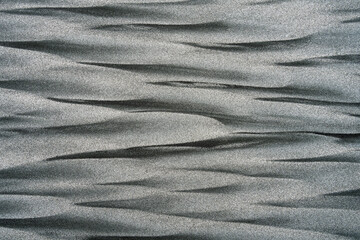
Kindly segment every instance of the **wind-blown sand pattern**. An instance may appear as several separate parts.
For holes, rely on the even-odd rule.
[[[355,0],[103,0],[0,0],[0,239],[48,240],[53,239],[107,240],[130,239],[240,239],[248,240],[299,239],[360,239],[360,2]]]

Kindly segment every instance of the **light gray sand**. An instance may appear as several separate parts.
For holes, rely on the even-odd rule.
[[[1,0],[0,8],[0,239],[82,239],[86,240],[145,239],[283,239],[360,239],[360,42],[360,2],[356,0],[337,1],[333,0],[191,0],[187,1],[45,0]]]

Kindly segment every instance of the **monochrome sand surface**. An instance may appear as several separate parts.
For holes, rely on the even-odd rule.
[[[0,239],[48,240],[56,239],[106,240],[129,239],[237,239],[251,240],[296,239],[360,239],[360,0],[116,0],[0,0]]]

